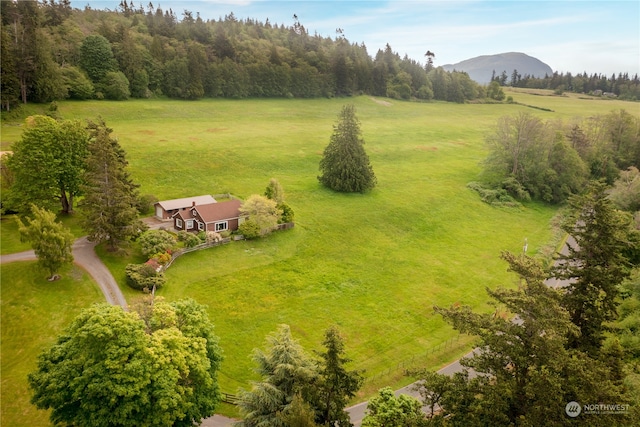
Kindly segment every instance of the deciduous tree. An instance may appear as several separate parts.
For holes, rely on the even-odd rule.
[[[421,405],[420,401],[410,396],[406,395],[395,396],[393,391],[389,386],[379,390],[377,394],[368,401],[366,414],[362,422],[362,427],[417,427],[426,425],[426,420],[424,415],[421,411]]]
[[[88,135],[84,125],[79,121],[67,121],[57,122],[49,116],[30,116],[25,123],[25,128],[20,139],[13,146],[13,155],[8,158],[7,165],[15,177],[14,183],[10,190],[9,205],[26,214],[30,203],[53,210],[57,202],[61,204],[63,214],[73,212],[74,199],[81,193],[81,186],[87,153]]]
[[[82,222],[83,227],[88,233],[89,240],[97,242],[108,242],[109,249],[113,251],[129,239],[145,230],[144,224],[137,219],[138,213],[136,207],[138,203],[137,185],[133,183],[127,171],[127,163],[124,151],[116,140],[110,136],[111,131],[101,119],[98,123],[90,122],[89,127],[91,138],[84,179],[86,183],[83,187],[85,197],[82,203],[84,214]]]
[[[32,402],[40,409],[51,409],[51,421],[57,425],[114,426],[191,426],[212,414],[219,399],[219,394],[216,375],[222,355],[205,308],[190,300],[167,303],[157,300],[152,304],[147,303],[137,307],[140,312],[126,312],[120,306],[96,305],[83,311],[57,340],[55,344],[40,354],[37,369],[29,375],[29,386],[33,391]]]
[[[31,209],[33,218],[26,218],[26,225],[22,223],[20,219],[17,220],[21,238],[31,243],[33,249],[38,260],[38,264],[49,273],[49,280],[53,280],[64,265],[73,263],[72,247],[74,239],[70,231],[64,227],[61,223],[56,222],[55,215],[51,212],[33,205]]]
[[[260,231],[261,236],[267,234],[277,225],[282,213],[281,209],[278,209],[276,201],[260,195],[251,195],[242,205],[240,208],[241,213],[247,216],[248,220],[256,224]]]
[[[320,162],[320,170],[321,174],[318,178],[323,185],[336,191],[345,192],[365,192],[372,189],[376,184],[376,178],[368,156],[364,149],[364,141],[361,136],[360,124],[355,114],[355,108],[351,105],[345,105],[340,113],[328,146],[324,150],[323,157]]]

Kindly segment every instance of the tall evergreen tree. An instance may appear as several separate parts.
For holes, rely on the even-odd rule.
[[[324,150],[323,157],[320,162],[320,168],[321,174],[318,178],[322,184],[336,191],[345,192],[365,192],[372,189],[376,184],[376,178],[368,156],[364,149],[364,141],[361,136],[360,124],[355,114],[355,109],[353,105],[345,105],[340,113],[328,146]]]
[[[332,326],[325,333],[325,338],[323,342],[326,351],[319,353],[320,359],[319,367],[320,367],[318,384],[315,389],[317,394],[316,399],[317,416],[316,421],[319,425],[347,427],[351,426],[349,414],[344,410],[350,399],[354,397],[356,393],[362,385],[363,379],[359,371],[347,371],[345,365],[352,360],[344,356],[344,342],[337,328]]]
[[[238,405],[244,420],[237,424],[238,427],[268,426],[273,427],[288,427],[280,415],[289,412],[297,394],[306,400],[310,385],[314,382],[317,376],[317,367],[310,357],[306,354],[298,342],[293,339],[288,325],[281,325],[276,333],[267,337],[267,347],[264,351],[256,350],[254,356],[254,360],[258,366],[256,372],[262,376],[262,380],[254,383],[251,391],[241,390]]]
[[[443,393],[438,400],[442,410],[438,416],[448,420],[446,425],[459,426],[514,425],[568,425],[564,406],[569,402],[625,402],[624,390],[619,386],[616,375],[609,365],[578,350],[567,348],[568,337],[578,329],[570,320],[570,314],[561,304],[562,294],[544,283],[545,273],[540,263],[529,257],[505,253],[502,257],[509,263],[510,269],[521,277],[518,289],[499,289],[488,292],[497,305],[495,313],[473,313],[469,307],[435,308],[458,331],[479,336],[480,346],[472,357],[463,359],[460,363],[479,374],[471,377],[468,370],[451,378],[449,384],[443,384],[443,378],[431,375],[424,377],[421,386]],[[625,416],[602,414],[591,419],[590,425],[606,426],[629,422]]]
[[[573,213],[562,227],[576,242],[568,244],[568,254],[558,256],[559,262],[554,270],[555,277],[569,280],[563,299],[563,304],[570,313],[571,320],[579,329],[581,333],[570,335],[570,346],[596,355],[599,350],[603,339],[606,322],[616,318],[618,286],[630,273],[630,264],[627,256],[635,239],[630,239],[631,227],[631,216],[615,210],[603,183],[593,183],[586,195],[573,197],[570,201]]]
[[[124,242],[143,231],[145,227],[143,223],[137,219],[138,212],[136,207],[138,203],[137,185],[133,183],[127,171],[127,163],[124,151],[116,140],[110,136],[111,130],[101,119],[98,123],[90,122],[88,126],[91,137],[85,175],[86,183],[83,187],[85,194],[82,204],[84,212],[83,227],[88,233],[90,241],[101,243],[107,241],[110,250],[115,250]]]

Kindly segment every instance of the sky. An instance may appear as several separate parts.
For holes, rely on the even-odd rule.
[[[439,1],[425,0],[404,1],[326,0],[322,1],[220,0],[151,0],[154,6],[167,11],[170,7],[181,20],[184,9],[199,14],[203,18],[216,20],[233,12],[238,19],[249,18],[264,22],[268,19],[273,24],[292,25],[294,13],[311,35],[316,33],[325,37],[336,37],[336,29],[341,28],[345,37],[352,43],[364,43],[372,57],[388,43],[394,51],[422,63],[427,49],[435,53],[435,66],[453,64],[476,56],[512,52],[521,52],[539,59],[558,72],[611,74],[618,73],[640,74],[640,0],[610,1],[575,1],[571,0],[549,1]],[[72,0],[73,7],[116,10],[120,0]],[[146,11],[149,0],[132,0],[136,7],[142,4]]]

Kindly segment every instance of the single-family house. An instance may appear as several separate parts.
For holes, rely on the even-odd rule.
[[[212,231],[216,232],[231,231],[237,230],[243,219],[241,216],[240,209],[242,202],[236,199],[227,201],[214,203],[202,204],[193,203],[189,209],[180,210],[174,214],[173,218],[174,222],[174,228],[179,231],[192,231],[196,232],[203,231]]]
[[[198,196],[176,199],[156,202],[154,206],[155,210],[155,214],[158,219],[165,221],[170,221],[177,212],[191,208],[193,204],[202,205],[216,203],[216,200],[210,195],[201,195],[203,196]]]

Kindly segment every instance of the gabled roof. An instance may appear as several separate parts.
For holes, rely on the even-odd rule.
[[[200,216],[204,221],[206,223],[210,223],[218,221],[234,219],[239,218],[240,214],[239,208],[240,208],[242,204],[241,200],[233,199],[232,200],[224,202],[202,205],[196,205],[195,208]]]
[[[203,196],[198,196],[176,199],[169,200],[157,202],[165,211],[191,207],[195,201],[195,205],[200,205],[213,204],[217,201],[210,195],[201,195]]]

